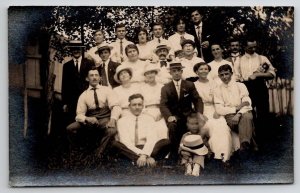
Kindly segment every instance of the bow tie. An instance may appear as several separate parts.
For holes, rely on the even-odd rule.
[[[163,66],[167,67],[167,62],[165,61],[160,61],[160,66],[163,67]]]

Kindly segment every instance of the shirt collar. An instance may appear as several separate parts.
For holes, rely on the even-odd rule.
[[[176,86],[178,82],[179,87],[181,85],[182,79],[181,79],[178,81],[173,80],[174,85]]]
[[[78,62],[78,64],[81,64],[82,57],[81,55],[78,59],[75,58],[73,57],[74,64],[77,59]]]
[[[117,37],[116,42],[120,42],[122,40],[118,38]],[[122,41],[123,44],[126,40],[126,38],[123,38]]]
[[[248,58],[256,57],[257,55],[256,51],[255,53],[251,55],[247,53],[245,53],[245,56]]]
[[[194,25],[196,29],[198,26],[201,28],[203,26],[203,22],[201,21],[199,25],[195,25]]]
[[[240,54],[239,51],[238,53],[231,53],[232,58],[233,57],[237,57],[241,55]]]
[[[88,90],[91,90],[93,88],[95,87],[93,87],[90,85],[89,84]],[[99,83],[95,88],[97,89],[101,88],[100,87]]]

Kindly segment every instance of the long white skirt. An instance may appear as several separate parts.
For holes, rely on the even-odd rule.
[[[225,119],[222,115],[217,119],[213,118],[213,115],[215,111],[214,106],[206,106],[205,104],[204,108],[204,112],[203,114],[208,117],[208,120],[202,129],[206,130],[209,136],[209,140],[208,142],[210,147],[212,151],[215,155],[215,159],[220,159],[225,162],[226,161],[230,159],[230,157],[235,150],[239,149],[239,142],[238,135],[231,131],[231,130],[227,124]]]

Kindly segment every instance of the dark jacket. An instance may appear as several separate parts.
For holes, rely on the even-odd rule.
[[[161,93],[161,97],[160,108],[162,115],[165,119],[166,120],[171,116],[176,116],[177,118],[181,118],[185,117],[190,113],[194,110],[193,109],[192,105],[194,105],[194,108],[196,112],[204,113],[203,112],[203,103],[194,85],[194,83],[188,81],[182,80],[180,88],[180,97],[179,101],[178,98],[175,86],[172,80],[170,83],[169,83],[162,87]]]
[[[108,75],[107,75],[109,83],[112,87],[113,88],[114,88],[120,85],[119,83],[114,80],[114,75],[116,71],[116,68],[121,64],[119,63],[113,62],[111,59],[108,64]],[[102,65],[98,67],[99,74],[101,75],[101,71],[105,69],[103,67]],[[105,85],[103,86],[108,86],[106,85]]]
[[[86,78],[88,71],[94,64],[93,62],[87,59],[83,58],[81,62],[80,69],[79,73],[78,71],[75,67],[75,65],[73,59],[64,64],[63,68],[62,85],[62,102],[67,105],[70,113],[72,114],[76,113],[76,108],[78,99],[81,93],[88,87],[88,83],[86,80]]]

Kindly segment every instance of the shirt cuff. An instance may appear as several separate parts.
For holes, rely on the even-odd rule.
[[[75,119],[78,123],[79,122],[84,123],[86,118],[86,116],[84,115],[77,115]]]

